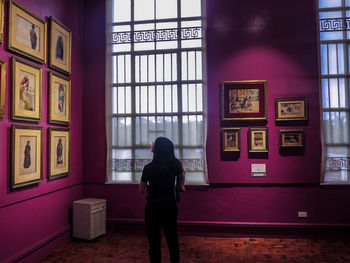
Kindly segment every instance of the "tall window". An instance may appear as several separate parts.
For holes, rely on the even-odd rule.
[[[108,182],[139,182],[144,165],[151,161],[152,155],[150,149],[153,142],[158,136],[165,136],[174,142],[176,156],[182,161],[186,174],[186,182],[190,184],[206,184],[205,138],[206,134],[206,97],[204,64],[204,0],[111,0],[108,7],[107,36],[107,66],[106,109],[108,152]]]
[[[349,83],[349,73],[350,61],[349,57],[350,51],[349,41],[350,37],[350,0],[319,0],[319,5],[320,57],[321,61],[320,66],[321,100],[321,108],[323,124],[323,174],[322,181],[325,183],[350,183],[350,178],[349,174],[350,168],[350,137],[349,130],[350,118],[349,114],[350,110],[349,94],[350,96]]]

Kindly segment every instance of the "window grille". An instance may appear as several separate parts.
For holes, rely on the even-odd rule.
[[[176,156],[182,161],[186,174],[186,184],[203,184],[207,183],[205,154],[206,124],[205,45],[204,1],[200,0],[110,0],[107,12],[107,61],[106,114],[108,151],[107,156],[108,182],[120,182],[125,183],[139,182],[144,165],[151,161],[152,155],[150,149],[153,142],[158,136],[165,136],[174,142]]]
[[[319,0],[319,30],[320,74],[321,96],[321,115],[323,130],[323,163],[322,168],[323,172],[321,181],[324,183],[350,183],[350,178],[349,174],[350,168],[350,153],[349,114],[350,110],[349,101],[349,63],[350,15],[350,0]]]

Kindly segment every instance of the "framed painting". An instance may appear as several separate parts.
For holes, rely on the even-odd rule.
[[[6,89],[6,62],[0,60],[0,118],[5,116],[5,107]]]
[[[49,123],[68,125],[70,124],[71,104],[71,83],[69,79],[52,72],[49,72],[49,112],[48,119]]]
[[[240,133],[241,129],[239,128],[224,128],[221,132],[221,151],[224,152],[239,152],[240,150]]]
[[[279,147],[280,149],[297,148],[304,148],[305,144],[305,139],[304,130],[302,129],[298,129],[294,130],[279,130]]]
[[[48,137],[48,179],[54,179],[66,176],[70,173],[70,129],[49,128]]]
[[[8,35],[8,49],[12,51],[27,57],[36,61],[40,63],[46,63],[46,25],[45,21],[40,18],[29,11],[14,1],[10,0],[9,2]]]
[[[3,43],[4,37],[4,11],[5,13],[4,4],[4,0],[0,0],[0,43]]]
[[[13,125],[11,133],[12,135],[12,160],[11,185],[11,189],[13,189],[41,182],[43,177],[42,172],[43,140],[43,128],[35,126],[25,126]]]
[[[307,120],[308,118],[308,107],[307,98],[305,97],[301,97],[299,98],[279,98],[275,99],[275,117],[276,121],[290,121]]]
[[[268,128],[266,127],[250,127],[248,131],[248,152],[268,152],[269,145],[268,134]]]
[[[49,66],[54,69],[66,74],[71,74],[71,53],[72,33],[68,28],[51,16],[50,19],[50,53]]]
[[[12,120],[19,120],[32,121],[37,122],[41,120],[42,108],[42,69],[41,67],[20,59],[13,57],[12,60]]]
[[[251,81],[225,81],[221,83],[221,121],[239,121],[262,120],[267,120],[267,104],[266,100],[267,94],[267,82],[264,80],[253,80]]]

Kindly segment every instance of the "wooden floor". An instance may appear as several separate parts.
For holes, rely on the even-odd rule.
[[[350,262],[350,239],[333,240],[329,239],[279,239],[249,238],[215,238],[182,236],[180,239],[181,262],[186,263],[221,263],[252,262],[271,263],[294,262],[299,263],[308,262],[321,263]],[[63,262],[78,263],[143,263],[148,262],[148,246],[146,238],[142,235],[116,234],[109,233],[92,241],[73,240],[68,244],[54,250],[51,254],[41,261],[41,263],[59,263]],[[162,253],[163,263],[169,263],[169,258],[165,243],[163,238],[162,249]]]

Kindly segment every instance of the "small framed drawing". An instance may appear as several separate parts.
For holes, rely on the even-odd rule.
[[[50,53],[49,66],[52,68],[62,72],[62,73],[69,74],[71,73],[71,48],[72,36],[71,32],[68,28],[51,16],[50,19]]]
[[[4,39],[4,11],[5,13],[4,4],[4,0],[0,0],[0,43],[2,43]]]
[[[18,120],[33,121],[37,122],[41,120],[42,104],[42,68],[38,66],[23,60],[13,57],[12,60],[12,120]]]
[[[11,189],[38,183],[42,181],[42,166],[43,144],[43,128],[36,126],[25,126],[13,125],[11,130],[12,138],[12,160],[11,185]]]
[[[49,128],[48,137],[48,179],[54,179],[66,176],[70,173],[70,129]]]
[[[65,77],[61,76],[56,73],[50,72],[49,75],[49,110],[48,119],[49,123],[68,125],[70,124],[71,94],[71,83],[69,79]]]
[[[269,145],[268,134],[268,128],[266,127],[255,127],[257,128],[250,127],[248,131],[248,152],[268,152]]]
[[[307,120],[308,118],[308,107],[307,98],[305,97],[301,97],[299,98],[276,98],[275,101],[275,115],[276,121],[290,121]]]
[[[302,129],[298,129],[294,130],[279,130],[279,147],[280,149],[297,148],[304,148],[305,144],[305,139],[304,130]]]
[[[240,150],[240,128],[224,128],[221,132],[221,143],[222,147],[221,148],[222,152],[239,152]]]
[[[40,63],[46,63],[46,25],[45,21],[40,18],[29,11],[14,1],[10,0],[9,3],[9,10],[8,33],[8,49],[32,59]]]
[[[221,121],[234,121],[267,120],[267,104],[266,100],[267,94],[267,82],[264,80],[254,80],[250,81],[225,81],[221,83]]]
[[[0,60],[0,117],[4,117],[5,115],[5,107],[6,89],[6,62]]]

